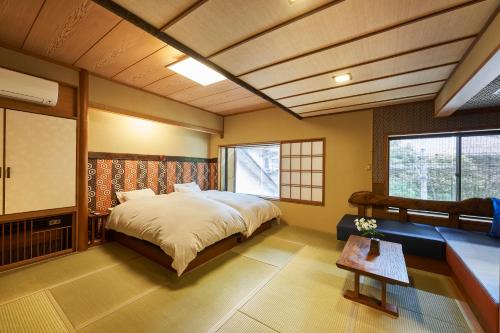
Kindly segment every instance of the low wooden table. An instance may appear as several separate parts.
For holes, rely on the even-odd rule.
[[[387,284],[397,284],[405,287],[409,285],[409,279],[401,244],[384,241],[380,241],[380,255],[376,256],[368,254],[370,246],[370,239],[351,234],[342,252],[341,256],[336,263],[337,267],[354,272],[355,274],[355,290],[346,290],[344,297],[351,300],[371,307],[382,311],[393,316],[398,317],[398,311],[397,306],[387,303],[386,294],[386,288]],[[360,293],[360,275],[364,275],[381,282],[382,288],[380,300],[374,298]]]

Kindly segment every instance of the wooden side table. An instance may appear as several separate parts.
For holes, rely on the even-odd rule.
[[[369,255],[370,241],[368,238],[352,235],[351,234],[336,264],[339,268],[354,272],[355,276],[355,291],[347,290],[343,296],[348,299],[382,311],[393,316],[398,317],[398,310],[395,305],[387,303],[386,296],[386,284],[397,284],[405,287],[409,285],[409,279],[401,244],[384,241],[380,241],[380,255]],[[360,293],[360,275],[364,275],[381,282],[381,301]]]
[[[110,212],[93,212],[88,214],[88,242],[89,246],[93,246],[101,244],[105,242],[106,238],[106,232],[105,225]]]

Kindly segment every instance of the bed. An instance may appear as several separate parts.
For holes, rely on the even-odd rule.
[[[184,273],[222,253],[250,237],[270,227],[272,223],[280,217],[281,213],[278,207],[269,201],[253,196],[228,192],[212,191],[174,193],[136,198],[116,206],[112,211],[106,224],[107,233],[110,238],[134,250],[168,268],[176,271],[179,276]]]

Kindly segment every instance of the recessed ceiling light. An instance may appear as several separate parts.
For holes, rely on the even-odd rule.
[[[226,79],[227,78],[209,67],[194,59],[190,57],[167,66],[167,68],[196,82],[202,85],[206,86]]]
[[[334,76],[334,78],[335,82],[340,83],[345,82],[351,80],[351,74],[347,73],[348,74],[337,75],[339,76]]]

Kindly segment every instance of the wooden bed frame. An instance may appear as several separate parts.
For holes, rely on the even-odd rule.
[[[113,240],[137,252],[147,258],[163,266],[172,271],[176,272],[171,266],[173,259],[169,256],[158,246],[152,243],[112,230],[107,230],[106,235],[108,239]],[[240,233],[232,235],[209,246],[200,252],[194,260],[190,262],[184,273],[189,271],[226,252],[237,245],[268,229],[270,229],[277,219],[273,219],[264,223],[248,238],[241,234]]]

